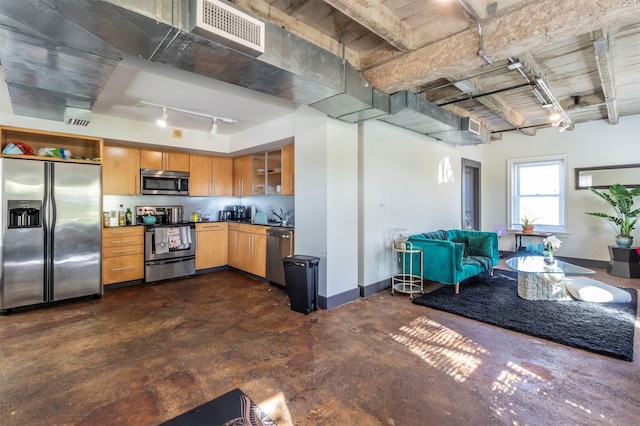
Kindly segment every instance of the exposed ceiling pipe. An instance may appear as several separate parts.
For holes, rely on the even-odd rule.
[[[468,6],[464,0],[457,0],[458,2],[469,15],[476,23],[478,29],[479,39],[479,46],[478,55],[486,61],[489,65],[494,66],[494,62],[488,57],[484,51],[483,38],[482,28],[480,22],[479,18],[472,9]]]
[[[461,99],[457,99],[437,104],[439,106],[443,106],[456,103],[463,102],[468,100],[473,99],[484,97],[501,93],[518,89],[525,87],[531,87],[534,83],[523,83],[518,85],[517,85],[500,89],[497,89],[492,91],[469,96]]]

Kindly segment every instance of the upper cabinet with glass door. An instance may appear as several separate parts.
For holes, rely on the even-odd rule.
[[[267,182],[266,191],[267,195],[278,195],[282,194],[282,152],[279,148],[278,150],[267,152],[266,163]]]
[[[280,149],[272,151],[253,154],[252,159],[252,170],[253,172],[252,179],[253,186],[252,195],[273,195],[282,194],[282,154]]]

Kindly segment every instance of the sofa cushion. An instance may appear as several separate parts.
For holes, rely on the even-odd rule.
[[[460,240],[454,239],[456,240],[452,240],[452,242],[457,243],[459,243],[463,245],[463,256],[466,257],[472,254],[471,253],[471,252],[466,239],[464,240]]]
[[[471,255],[476,256],[491,256],[492,248],[491,239],[484,236],[468,236],[468,242]]]
[[[447,231],[442,230],[438,230],[440,231],[436,231],[423,234],[426,239],[449,240]]]

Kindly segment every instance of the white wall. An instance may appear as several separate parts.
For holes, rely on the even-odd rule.
[[[553,128],[540,130],[535,137],[528,136],[515,132],[505,134],[503,140],[493,142],[485,147],[482,167],[483,217],[483,228],[494,229],[499,225],[504,226],[507,222],[507,160],[513,158],[522,158],[553,154],[568,154],[569,168],[567,191],[567,233],[559,236],[564,242],[558,253],[561,256],[598,260],[609,260],[607,245],[614,245],[614,231],[605,220],[587,215],[586,211],[597,211],[610,212],[608,205],[586,190],[574,190],[574,168],[584,167],[640,163],[640,149],[638,135],[640,131],[640,116],[621,117],[619,124],[613,126],[602,120],[594,122],[577,124],[574,131],[559,132]],[[507,235],[501,239],[501,250],[513,250],[516,242]],[[640,242],[640,234],[636,228],[634,232],[635,243]]]
[[[431,138],[381,121],[364,122],[360,149],[361,163],[360,191],[361,205],[361,253],[360,284],[368,285],[389,279],[391,274],[390,231],[395,228],[408,228],[411,234],[461,227],[461,202],[462,158],[482,161],[482,146],[459,146],[438,142]]]
[[[328,123],[327,154],[327,226],[326,234],[328,252],[327,289],[327,295],[341,294],[352,290],[356,294],[358,287],[358,171],[358,125],[330,119]]]
[[[296,254],[320,257],[319,274],[319,295],[328,298],[357,288],[357,126],[328,118],[325,114],[311,108],[303,106],[296,112],[295,129],[295,168]]]

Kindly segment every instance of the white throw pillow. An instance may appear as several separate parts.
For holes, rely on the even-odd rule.
[[[584,277],[568,277],[563,282],[566,289],[573,298],[583,301],[601,303],[626,303],[632,300],[631,295],[622,289],[609,285],[596,280]]]

